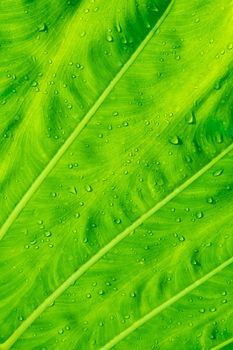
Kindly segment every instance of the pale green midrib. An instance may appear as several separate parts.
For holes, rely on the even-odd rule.
[[[212,270],[204,276],[185,288],[174,296],[145,315],[141,318],[136,321],[129,327],[115,337],[102,347],[98,350],[108,350],[115,346],[124,339],[137,329],[143,325],[164,310],[181,299],[183,297],[207,281],[228,266],[233,263],[233,257],[230,258],[216,268]],[[217,350],[223,347],[216,347],[211,350]],[[227,342],[222,344],[230,344],[228,343]]]
[[[3,344],[0,345],[0,350],[6,350],[10,348],[17,340],[38,317],[66,290],[74,283],[95,264],[106,254],[119,243],[144,222],[168,203],[183,191],[204,174],[210,169],[220,160],[226,155],[233,150],[233,143],[227,147],[227,148],[214,158],[194,175],[167,196],[139,218],[122,232],[120,233],[111,241],[105,246],[99,250],[99,252],[83,265],[76,271],[59,287],[46,299],[42,303],[37,309],[33,311],[31,315],[24,321]],[[215,271],[220,268],[219,266]],[[205,277],[201,278],[204,279]]]
[[[175,1],[176,0],[172,0],[165,11],[158,21],[132,55],[113,79],[84,117],[69,137],[57,152],[51,160],[40,174],[35,180],[28,190],[15,207],[8,217],[5,222],[2,226],[0,230],[0,240],[2,239],[15,220],[21,212],[33,195],[38,189],[43,182],[56,165],[61,158],[87,124],[111,92],[116,85],[128,70],[145,47],[151,39],[170,11]]]
[[[218,350],[223,348],[228,345],[233,343],[233,337],[221,343],[216,346],[211,348],[210,350]]]

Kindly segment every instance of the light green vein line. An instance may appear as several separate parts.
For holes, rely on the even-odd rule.
[[[213,350],[217,350],[221,349],[230,344],[233,343],[233,337],[229,339],[224,342],[223,342],[212,348],[210,349]]]
[[[161,17],[132,55],[130,58],[121,69],[113,79],[81,121],[65,142],[33,183],[19,202],[15,207],[3,225],[0,230],[0,240],[2,239],[15,220],[21,212],[31,198],[49,174],[54,168],[58,162],[64,154],[69,148],[97,111],[111,92],[116,85],[132,65],[148,43],[151,39],[170,11],[173,5],[175,0],[172,0],[171,2]]]
[[[233,144],[232,144],[214,158],[194,175],[167,196],[148,211],[145,213],[123,231],[116,236],[115,238],[102,248],[92,257],[59,286],[56,290],[35,309],[31,314],[13,333],[4,343],[0,345],[0,350],[8,350],[27,329],[55,300],[84,274],[106,254],[119,243],[143,223],[183,191],[215,165],[220,160],[226,155],[233,150]],[[229,264],[231,263],[228,261],[217,268],[213,271],[219,271]],[[207,279],[211,276],[211,272],[199,281]],[[200,282],[197,281],[193,286],[194,289]],[[165,304],[169,306],[169,301]],[[187,293],[187,288],[184,292]],[[233,257],[230,261],[233,261]]]
[[[211,271],[201,278],[197,280],[192,284],[187,287],[177,294],[162,304],[155,308],[144,316],[135,322],[129,327],[115,337],[106,344],[99,350],[109,350],[132,333],[133,332],[140,327],[167,308],[185,296],[193,290],[207,281],[212,277],[221,271],[228,266],[233,263],[233,257],[230,258],[216,268]],[[216,347],[212,349],[220,349],[222,346],[220,347]],[[224,343],[223,346],[226,345],[228,343]]]

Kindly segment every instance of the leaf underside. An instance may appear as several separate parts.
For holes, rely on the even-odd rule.
[[[8,0],[0,4],[0,273],[0,350],[55,349],[159,349],[166,350],[231,349],[233,345],[232,285],[233,241],[232,233],[233,221],[233,88],[233,2],[228,0],[213,1],[163,0],[69,0]]]

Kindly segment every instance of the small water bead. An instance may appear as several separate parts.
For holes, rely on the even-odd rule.
[[[216,308],[214,307],[212,308],[210,308],[209,311],[211,312],[215,312],[216,310]]]
[[[122,28],[120,24],[118,22],[116,25],[116,29],[118,33],[121,33],[122,32]]]
[[[38,84],[38,82],[37,81],[33,81],[32,83],[32,87],[36,87]]]
[[[195,124],[196,122],[196,118],[194,112],[192,112],[186,116],[185,119],[188,124]]]
[[[195,216],[196,216],[197,219],[199,219],[203,218],[204,215],[202,211],[197,211]]]
[[[51,237],[52,235],[53,234],[49,231],[46,231],[44,235],[47,237]]]
[[[88,185],[87,186],[86,184],[85,189],[87,192],[92,192],[93,190],[92,186]]]
[[[100,295],[104,295],[105,294],[104,290],[100,290],[98,294]]]
[[[176,135],[172,137],[169,139],[169,142],[174,145],[180,145],[181,143],[181,142],[180,138]]]
[[[60,329],[58,332],[59,335],[62,335],[64,333],[64,329]]]
[[[229,43],[231,44],[228,44],[227,48],[229,49],[227,50],[232,50],[233,48],[233,43]]]
[[[91,298],[91,294],[89,293],[85,296],[89,299]]]
[[[133,298],[137,297],[136,296],[136,294],[137,293],[134,292],[130,293],[130,296]]]
[[[108,34],[106,38],[108,42],[113,42],[113,38],[111,34]]]
[[[119,218],[115,219],[114,221],[116,224],[120,224],[121,223],[121,219]]]
[[[221,134],[217,134],[215,138],[217,143],[219,144],[223,143],[223,136]]]
[[[207,203],[212,204],[214,203],[214,201],[213,197],[208,197],[207,199]]]
[[[205,308],[202,308],[198,311],[201,313],[205,313]]]
[[[213,176],[216,177],[220,176],[220,174],[221,176],[224,170],[222,169],[217,169],[217,170],[213,172]]]
[[[43,23],[38,26],[38,31],[41,32],[47,32],[48,31],[48,27],[46,23]]]

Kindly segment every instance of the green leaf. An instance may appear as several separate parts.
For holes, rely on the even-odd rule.
[[[232,194],[233,120],[232,66],[233,40],[233,1],[193,0],[126,0],[66,0],[8,0],[0,4],[0,86],[1,92],[0,151],[0,349],[38,350],[65,349],[160,349],[165,350],[230,349],[233,343],[232,298],[233,198]]]

